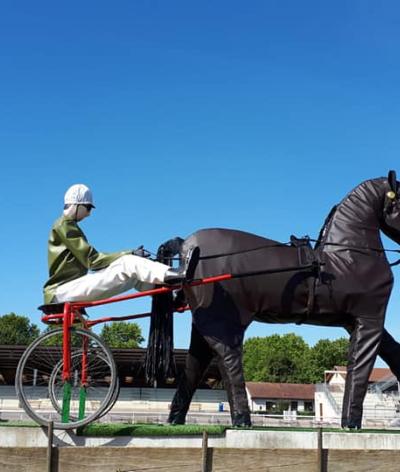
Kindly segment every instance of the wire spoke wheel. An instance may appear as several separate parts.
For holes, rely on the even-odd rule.
[[[58,429],[73,429],[89,423],[99,417],[106,412],[116,399],[118,379],[115,364],[110,350],[97,335],[87,330],[76,328],[70,328],[71,337],[70,380],[65,382],[63,378],[62,328],[57,328],[40,336],[27,348],[20,360],[16,375],[16,388],[18,397],[27,414],[34,420],[42,425],[47,425],[50,421],[54,421],[54,427]]]

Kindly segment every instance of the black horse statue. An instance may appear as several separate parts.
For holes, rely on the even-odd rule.
[[[225,229],[202,229],[184,241],[180,252],[183,257],[192,246],[200,247],[200,257],[195,274],[196,279],[228,273],[234,275],[234,279],[212,284],[187,287],[184,291],[193,315],[191,341],[185,369],[172,403],[169,420],[173,424],[184,424],[192,397],[212,358],[216,355],[229,400],[232,422],[236,426],[250,426],[251,422],[242,365],[242,347],[245,330],[253,320],[269,323],[303,323],[317,325],[343,327],[351,334],[342,417],[342,427],[361,428],[363,405],[370,373],[378,353],[400,380],[400,346],[384,328],[385,313],[393,283],[392,272],[381,242],[380,231],[396,242],[400,244],[400,200],[399,187],[394,171],[390,171],[389,176],[365,181],[352,190],[330,213],[313,249],[308,240],[292,238],[291,243],[284,244],[245,232]]]

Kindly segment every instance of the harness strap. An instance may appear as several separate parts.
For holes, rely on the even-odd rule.
[[[233,279],[246,277],[259,275],[279,273],[295,271],[300,271],[314,269],[316,265],[312,264],[301,266],[291,266],[279,268],[266,269],[262,270],[253,271],[237,273],[232,273],[230,278]]]
[[[312,275],[307,278],[308,293],[307,302],[307,316],[311,314],[313,311],[315,303],[315,290],[316,278],[320,276],[321,261],[319,260],[318,253],[313,249],[311,245],[309,235],[302,238],[298,238],[293,235],[291,235],[290,239],[292,246],[297,247],[298,251],[298,257],[300,266],[305,265],[310,265],[312,269]]]

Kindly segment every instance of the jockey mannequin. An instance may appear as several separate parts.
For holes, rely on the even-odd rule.
[[[77,184],[70,187],[65,194],[63,215],[54,223],[49,238],[48,249],[49,278],[44,287],[44,293],[45,303],[59,303],[67,301],[91,301],[114,296],[130,289],[145,290],[153,288],[155,284],[176,284],[183,283],[192,278],[197,261],[198,255],[196,251],[191,252],[186,259],[185,264],[176,269],[161,263],[146,259],[150,256],[142,247],[137,250],[112,253],[99,253],[89,243],[77,223],[88,217],[94,207],[92,193],[88,187],[82,184]]]

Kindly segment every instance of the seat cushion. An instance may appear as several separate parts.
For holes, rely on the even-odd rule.
[[[39,306],[38,309],[42,311],[43,313],[48,315],[51,314],[60,314],[64,312],[64,303],[50,303],[52,304],[47,304]]]

